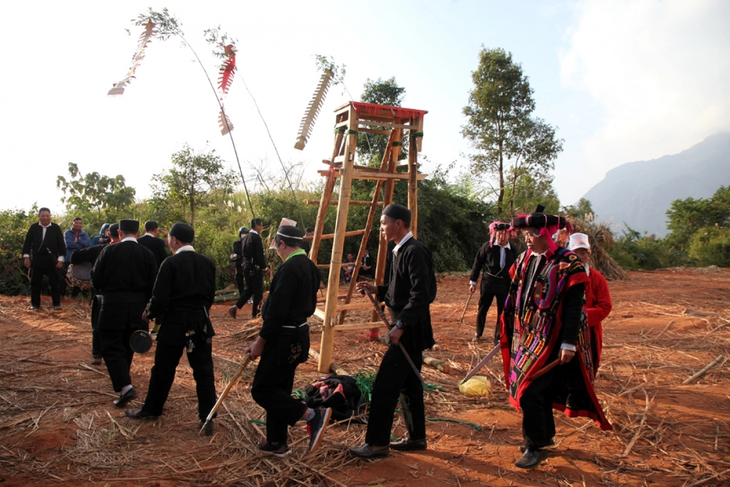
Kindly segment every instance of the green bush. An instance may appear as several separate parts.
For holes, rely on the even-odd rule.
[[[32,223],[36,222],[38,210],[35,206],[28,212],[20,210],[0,210],[0,294],[9,295],[24,295],[29,293],[29,285],[28,270],[23,266],[22,248],[28,229]]]
[[[730,229],[726,228],[709,227],[699,231],[690,239],[688,255],[696,261],[698,265],[703,266],[715,265],[721,267],[730,267]]]

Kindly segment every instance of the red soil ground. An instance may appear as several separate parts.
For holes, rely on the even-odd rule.
[[[300,424],[292,428],[292,455],[283,460],[260,457],[255,448],[262,428],[245,419],[263,419],[263,412],[250,400],[250,381],[255,366],[250,366],[221,409],[213,438],[198,437],[194,380],[183,358],[164,415],[155,421],[136,422],[111,405],[115,396],[104,367],[91,367],[88,304],[65,300],[62,312],[52,312],[45,296],[41,312],[26,312],[27,298],[0,296],[0,337],[4,343],[0,367],[0,482],[4,485],[349,485],[427,486],[510,485],[730,485],[730,464],[725,456],[730,448],[730,404],[726,381],[730,376],[724,357],[728,354],[730,314],[730,271],[710,268],[630,272],[628,280],[609,283],[615,307],[604,325],[604,356],[595,388],[615,431],[603,432],[586,418],[568,419],[556,411],[557,447],[545,463],[534,471],[521,471],[512,465],[519,456],[520,416],[507,403],[497,358],[483,372],[493,384],[490,397],[471,399],[458,393],[457,382],[491,347],[487,343],[471,344],[477,304],[473,298],[462,326],[457,324],[467,298],[467,277],[442,277],[432,312],[438,347],[428,354],[453,366],[449,375],[424,367],[424,381],[443,387],[427,396],[427,417],[439,419],[427,424],[429,448],[426,452],[394,453],[384,460],[364,461],[346,456],[345,449],[363,443],[364,425],[332,425],[318,454],[305,456],[306,434]],[[211,315],[218,335],[215,339],[217,389],[222,390],[240,362],[249,340],[241,331],[246,320],[227,317],[227,304],[216,304]],[[385,346],[362,339],[363,332],[336,332],[334,361],[351,373],[377,366]],[[146,392],[153,353],[137,356],[131,372],[140,396],[131,406],[139,406]],[[300,366],[295,386],[300,389],[320,375],[313,360]],[[685,380],[721,355],[718,365],[685,385]],[[312,348],[319,349],[320,332],[313,327]],[[398,436],[405,432],[400,415],[393,431]],[[354,312],[347,321],[361,319]]]

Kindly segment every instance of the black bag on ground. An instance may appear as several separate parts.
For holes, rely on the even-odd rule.
[[[362,407],[363,398],[354,378],[346,375],[331,375],[333,376],[322,377],[312,384],[305,387],[304,391],[306,395],[304,401],[308,407],[312,408],[323,407],[328,407],[332,409],[332,419],[338,421],[346,420],[357,414]]]

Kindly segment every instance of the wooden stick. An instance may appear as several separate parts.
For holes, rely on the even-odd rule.
[[[560,358],[557,358],[552,362],[547,365],[537,372],[537,373],[533,376],[529,378],[533,381],[537,379],[551,370],[555,367],[560,364]]]
[[[622,457],[626,457],[628,455],[641,434],[641,430],[643,426],[646,419],[648,410],[650,405],[649,397],[645,389],[642,389],[645,395],[645,407],[639,426],[638,430],[625,450],[622,455]]]
[[[462,323],[470,301],[471,297],[474,294],[470,292],[467,299],[464,309],[458,323],[456,331],[457,334]]]
[[[246,366],[252,361],[251,355],[247,353],[245,358],[243,362],[239,368],[231,379],[218,399],[216,403],[208,415],[206,419],[201,428],[200,432],[202,432],[213,417],[223,401],[230,391],[233,386],[237,382]]]
[[[724,363],[727,360],[725,356],[721,354],[717,357],[710,363],[699,371],[684,381],[683,380],[683,384],[687,384],[691,382],[701,376],[712,368],[719,364],[720,362]]]
[[[452,367],[448,363],[441,361],[429,356],[423,355],[423,363],[424,363],[448,375]]]

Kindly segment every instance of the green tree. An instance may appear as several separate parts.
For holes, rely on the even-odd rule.
[[[368,80],[364,85],[361,101],[367,103],[390,106],[400,107],[406,92],[406,88],[398,86],[394,76],[386,80],[379,78],[375,81]],[[388,137],[385,135],[363,133],[358,136],[358,153],[369,160],[369,164],[379,164],[382,159],[387,143]],[[407,157],[406,148],[408,144],[404,141],[402,149],[401,158]]]
[[[177,219],[188,220],[192,226],[195,221],[195,216],[200,207],[224,201],[227,195],[232,194],[235,178],[235,174],[231,171],[225,169],[223,160],[212,151],[204,153],[196,153],[191,147],[186,144],[183,149],[173,154],[171,160],[173,167],[165,172],[153,176],[152,190],[153,194],[153,207],[167,219],[172,220]]]
[[[135,189],[126,185],[125,179],[121,174],[114,177],[105,176],[95,172],[82,174],[77,164],[70,161],[68,165],[69,177],[68,181],[64,176],[57,176],[57,186],[65,195],[60,199],[66,206],[67,213],[83,218],[87,223],[94,224],[102,223],[107,220],[114,221],[127,214],[135,201]]]
[[[508,187],[512,188],[511,196],[517,194],[516,188],[520,180],[531,173],[553,171],[553,161],[562,150],[563,139],[557,139],[554,128],[541,119],[531,117],[535,107],[532,88],[520,65],[513,62],[511,53],[507,53],[502,49],[481,49],[479,56],[479,66],[472,74],[474,89],[470,91],[468,103],[462,110],[468,121],[462,128],[462,135],[470,141],[476,152],[469,155],[471,172],[477,177],[496,176],[498,182],[497,201],[497,213],[507,212],[510,216],[514,214],[515,199],[510,198],[505,202],[505,194]]]
[[[561,209],[561,213],[574,219],[587,222],[595,221],[597,215],[593,211],[592,206],[590,201],[584,198],[580,198],[578,202],[574,205],[565,206]]]
[[[710,199],[700,199],[689,198],[673,201],[670,208],[667,212],[668,222],[668,229],[672,232],[667,238],[670,245],[680,252],[686,252],[694,236],[703,229],[710,227],[721,228],[730,228],[730,186],[721,186]]]
[[[511,167],[509,177],[516,183],[510,186],[505,189],[505,200],[510,201],[511,205],[510,213],[520,214],[533,212],[537,205],[543,205],[547,213],[557,213],[559,208],[559,199],[553,187],[553,176],[548,173],[537,173],[531,174],[525,173],[518,177],[514,175],[515,169]]]

